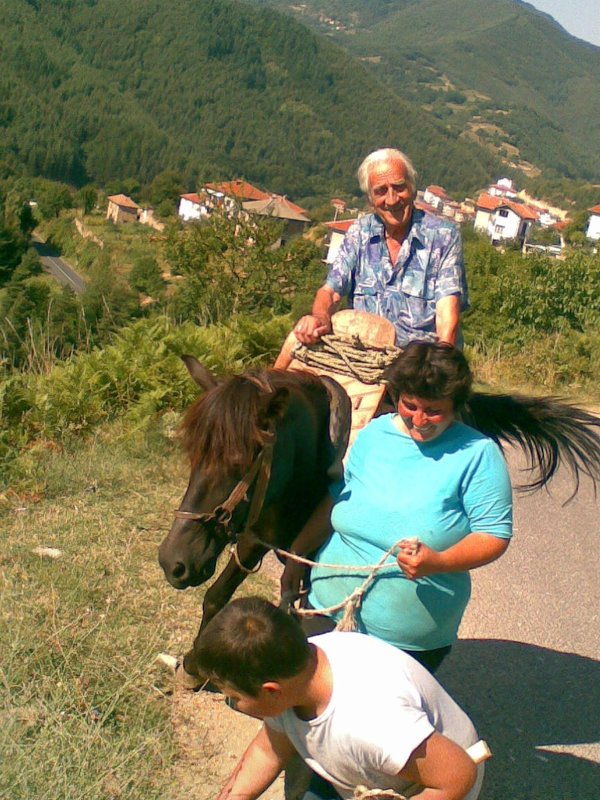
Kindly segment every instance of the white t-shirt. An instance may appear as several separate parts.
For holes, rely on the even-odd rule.
[[[466,749],[479,739],[469,718],[425,668],[410,656],[382,641],[359,633],[332,632],[311,638],[311,643],[320,648],[328,658],[333,678],[332,698],[322,715],[307,721],[301,720],[292,709],[264,721],[269,727],[286,735],[310,768],[331,783],[342,797],[351,798],[356,787],[391,789],[401,792],[409,784],[398,776],[412,753],[435,729]],[[467,797],[472,800],[478,796],[484,769],[481,764],[477,782]]]

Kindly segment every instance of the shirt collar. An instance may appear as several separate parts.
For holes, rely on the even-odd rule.
[[[411,243],[414,238],[423,246],[426,244],[426,237],[422,227],[422,223],[425,213],[421,210],[413,207],[410,227],[406,239]],[[373,215],[373,223],[371,229],[371,233],[370,240],[372,241],[378,236],[383,242],[385,231],[383,222],[376,212]]]

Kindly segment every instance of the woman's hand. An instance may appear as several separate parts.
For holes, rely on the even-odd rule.
[[[417,539],[406,539],[398,542],[399,551],[397,557],[397,561],[398,565],[408,579],[412,580],[434,574],[439,571],[440,561],[440,554],[421,542]]]
[[[509,546],[510,539],[503,539],[484,532],[473,532],[446,550],[440,552],[433,550],[417,539],[405,539],[398,542],[399,551],[397,557],[397,563],[407,577],[412,580],[436,573],[463,572],[489,564],[501,556]]]
[[[281,598],[285,599],[291,603],[299,597],[303,578],[304,578],[306,567],[302,564],[288,558],[280,579],[280,584]]]

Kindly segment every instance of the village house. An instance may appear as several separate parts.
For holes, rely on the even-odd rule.
[[[516,200],[518,196],[512,180],[507,178],[500,178],[496,183],[489,186],[487,192],[487,193],[493,197],[498,197]]]
[[[442,187],[435,185],[428,185],[422,195],[423,202],[435,209],[442,211],[445,204],[454,202]]]
[[[122,193],[108,197],[107,219],[117,224],[136,222],[141,208],[132,199]]]
[[[267,216],[284,221],[284,232],[281,240],[282,244],[289,239],[302,234],[311,221],[304,213],[304,209],[281,196],[273,195],[265,199],[253,200],[241,203],[243,210],[250,214],[255,214],[261,216]]]
[[[214,209],[221,209],[230,214],[239,213],[240,207],[247,213],[273,217],[285,221],[285,227],[283,240],[302,234],[311,221],[306,215],[305,209],[291,202],[288,198],[264,191],[243,180],[230,181],[204,184],[199,193],[189,193],[180,196],[178,215],[183,221],[198,220],[208,217]]]
[[[178,211],[178,215],[183,221],[187,222],[191,220],[199,220],[209,215],[209,211],[206,202],[206,197],[202,199],[198,193],[187,193],[180,196]]]
[[[324,223],[328,230],[328,234],[324,242],[325,251],[323,260],[328,265],[333,263],[345,236],[350,227],[357,219],[345,219],[343,220],[336,220]]]
[[[208,217],[214,209],[221,208],[228,212],[233,212],[245,201],[268,200],[272,195],[259,189],[246,181],[235,180],[233,181],[205,184],[198,193],[189,193],[181,195],[178,210],[178,215],[183,221],[198,220]]]
[[[586,231],[586,236],[587,238],[595,241],[600,240],[600,205],[598,205],[589,209],[590,215]]]
[[[476,215],[474,223],[475,229],[485,233],[496,246],[504,241],[517,240],[522,246],[532,224],[537,221],[538,215],[536,211],[523,203],[518,203],[499,196],[492,196],[486,193],[482,193],[476,203]]]

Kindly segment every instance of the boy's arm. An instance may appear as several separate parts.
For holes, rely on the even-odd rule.
[[[267,725],[263,724],[262,728],[246,750],[240,761],[218,796],[216,800],[255,800],[269,787],[279,774],[295,751],[293,746],[286,735],[269,729]]]
[[[477,772],[476,765],[464,749],[440,733],[434,732],[413,751],[405,766],[399,773],[401,777],[425,788],[415,794],[409,793],[412,798],[420,800],[463,800],[475,783]]]

